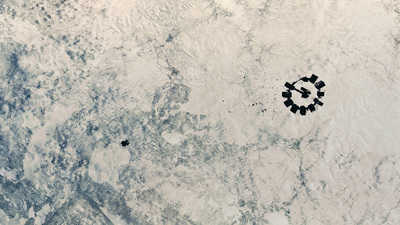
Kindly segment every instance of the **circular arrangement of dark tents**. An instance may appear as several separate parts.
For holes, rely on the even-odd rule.
[[[284,103],[286,107],[290,107],[290,111],[295,114],[298,110],[302,116],[306,115],[307,111],[314,112],[316,109],[315,105],[323,106],[324,103],[319,100],[323,97],[324,97],[325,93],[321,90],[325,85],[326,84],[322,81],[318,81],[317,83],[318,76],[312,73],[311,77],[303,77],[296,81],[291,83],[287,82],[286,82],[284,86],[288,89],[286,91],[282,92],[282,97],[286,99]],[[317,97],[313,98],[313,102],[312,102],[307,106],[302,105],[300,106],[297,104],[291,99],[293,95],[292,91],[298,92],[301,96],[301,97],[306,99],[310,97],[311,93],[311,91],[303,87],[299,88],[301,89],[296,88],[295,84],[301,81],[304,82],[308,82],[312,83],[317,90]]]

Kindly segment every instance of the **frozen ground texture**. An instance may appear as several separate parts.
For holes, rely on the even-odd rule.
[[[0,224],[312,224],[400,224],[400,87],[400,1],[346,0],[237,1],[229,0],[142,0],[57,0],[37,1],[1,0],[0,8]],[[308,116],[293,115],[282,103],[283,83],[316,73],[327,84],[323,107]],[[130,141],[130,146],[122,147],[120,142],[126,139]]]

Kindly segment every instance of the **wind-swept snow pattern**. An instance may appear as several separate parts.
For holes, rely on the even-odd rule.
[[[30,1],[2,0],[0,4],[0,224],[248,224],[400,224],[400,109],[399,92],[400,2],[395,0],[326,0],[271,1],[255,0],[146,0],[40,0]],[[284,86],[297,80],[294,91]],[[295,115],[287,106],[299,105]],[[289,98],[295,103],[283,104]]]

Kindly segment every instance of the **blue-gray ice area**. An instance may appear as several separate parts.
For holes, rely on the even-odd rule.
[[[273,224],[400,224],[400,117],[399,84],[400,2],[364,0],[349,1],[270,1],[192,0],[142,1],[114,0],[85,1],[81,0],[25,1],[0,1],[0,224]],[[281,95],[285,82],[291,82],[315,73],[326,84],[323,106],[316,105],[316,111],[305,116],[291,113]],[[295,100],[307,105],[309,99],[294,96]]]

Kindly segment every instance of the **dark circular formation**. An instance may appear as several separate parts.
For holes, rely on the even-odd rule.
[[[284,103],[286,107],[287,107],[291,106],[290,111],[296,114],[297,111],[300,110],[300,114],[304,116],[304,114],[305,116],[307,111],[313,112],[316,110],[315,106],[317,105],[321,106],[324,104],[320,100],[325,94],[326,93],[320,90],[326,85],[323,81],[320,81],[316,82],[318,78],[319,77],[314,74],[312,74],[310,78],[306,77],[303,77],[296,81],[291,83],[287,82],[286,82],[284,86],[288,89],[286,91],[282,92],[282,97],[286,98],[287,99]],[[300,90],[295,87],[295,84],[300,81],[312,83],[317,90],[317,98],[313,98],[313,103],[309,104],[307,107],[303,105],[300,106],[294,103],[292,99],[291,100],[292,95],[292,91],[295,91],[300,93],[302,98],[306,98],[310,97],[311,91],[303,87],[300,88]]]
[[[125,147],[129,145],[129,141],[127,140],[125,140],[121,142],[121,144],[124,148]]]

